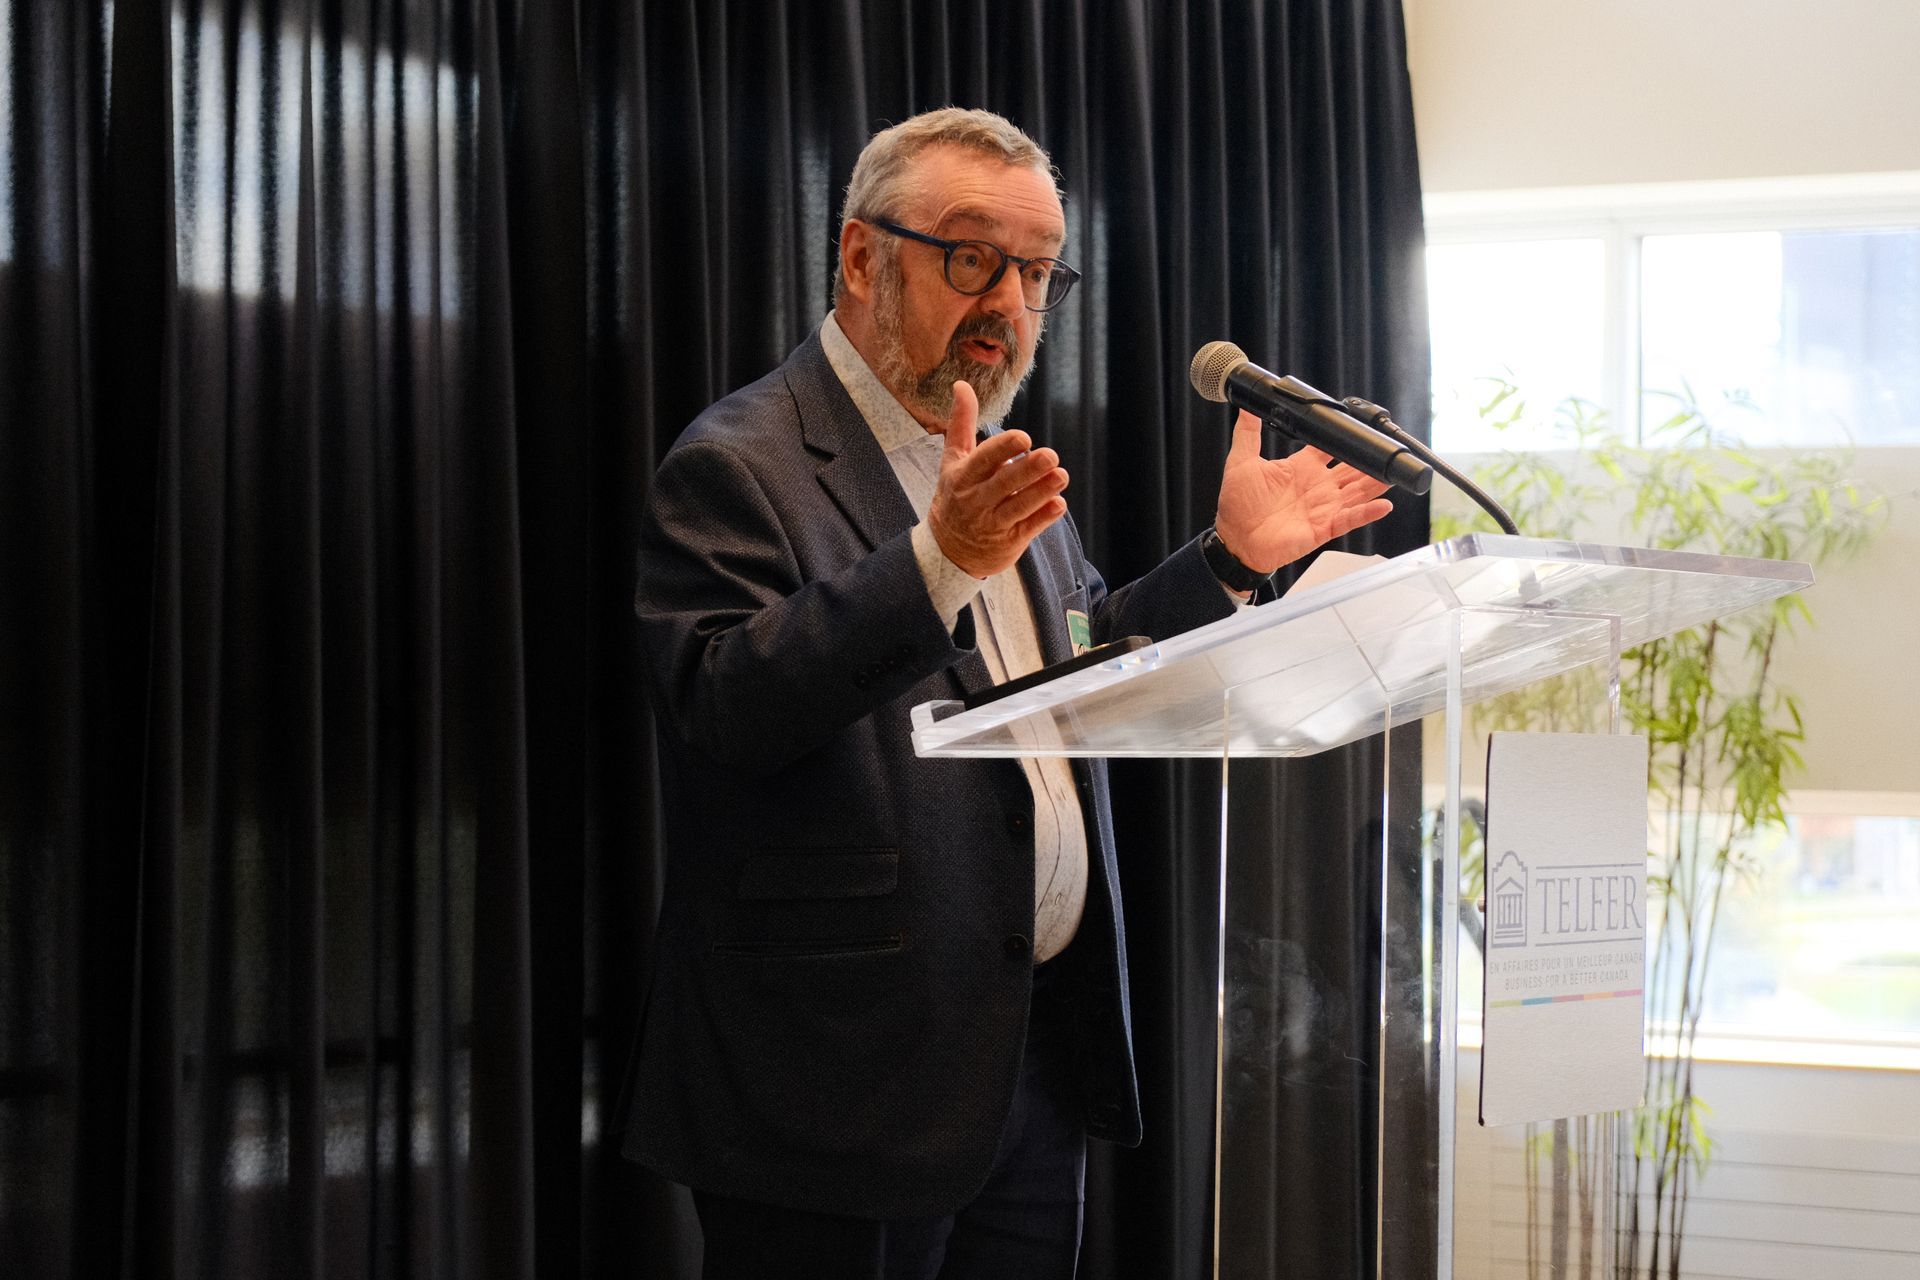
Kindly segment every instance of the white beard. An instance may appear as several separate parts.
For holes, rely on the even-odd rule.
[[[981,422],[1002,422],[1033,367],[1032,351],[1021,353],[1011,323],[982,318],[962,325],[949,341],[949,349],[942,362],[924,374],[914,372],[906,352],[904,329],[904,279],[896,254],[882,252],[876,265],[873,317],[877,348],[874,372],[902,404],[919,417],[947,420],[953,409],[952,383],[965,379],[977,394]],[[959,341],[976,334],[994,337],[1013,358],[996,365],[981,364],[959,353]],[[1034,334],[1036,347],[1044,330],[1044,316]]]

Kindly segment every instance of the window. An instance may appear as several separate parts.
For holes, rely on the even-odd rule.
[[[1787,832],[1774,834],[1748,853],[1753,872],[1721,907],[1701,1024],[1729,1033],[1790,1035],[1808,1038],[1920,1040],[1920,943],[1913,926],[1920,917],[1920,816],[1821,811],[1839,808],[1823,797],[1809,797],[1808,810],[1791,816]]]
[[[1743,407],[1730,422],[1750,445],[1920,444],[1920,226],[1890,229],[1705,232],[1645,236],[1640,243],[1641,422],[1654,423],[1669,411],[1659,392],[1691,383],[1694,393]]]
[[[1708,411],[1716,426],[1750,446],[1920,445],[1920,174],[1864,180],[1710,184],[1645,189],[1436,197],[1429,200],[1428,278],[1434,373],[1434,443],[1444,454],[1553,443],[1541,433],[1524,438],[1490,430],[1484,408],[1503,383],[1514,386],[1536,422],[1550,422],[1556,407],[1575,397],[1603,410],[1621,435],[1647,442],[1684,394]]]
[[[1436,444],[1444,451],[1471,452],[1500,449],[1505,439],[1484,422],[1478,408],[1493,394],[1496,378],[1525,388],[1549,405],[1573,396],[1596,401],[1603,395],[1604,240],[1590,237],[1433,245],[1428,251]]]

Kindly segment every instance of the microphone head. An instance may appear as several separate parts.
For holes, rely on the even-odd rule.
[[[1248,363],[1248,358],[1242,349],[1231,342],[1220,340],[1207,343],[1197,351],[1190,366],[1189,376],[1194,389],[1206,400],[1223,403],[1227,400],[1227,381],[1230,374],[1241,365]]]

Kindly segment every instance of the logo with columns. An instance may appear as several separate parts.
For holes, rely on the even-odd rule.
[[[1490,931],[1488,944],[1493,947],[1525,947],[1528,938],[1527,915],[1528,872],[1525,863],[1512,851],[1506,851],[1499,860],[1487,880]]]

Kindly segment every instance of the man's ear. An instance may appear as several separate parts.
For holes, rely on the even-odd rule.
[[[874,254],[874,229],[862,220],[850,218],[844,221],[840,235],[839,246],[841,269],[846,281],[849,296],[863,305],[869,305],[872,300]]]

